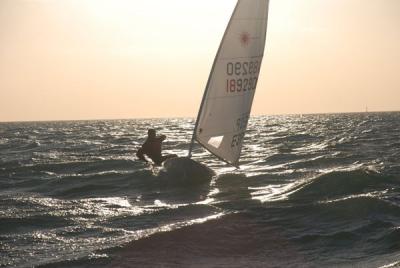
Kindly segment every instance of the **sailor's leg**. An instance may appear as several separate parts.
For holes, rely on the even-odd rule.
[[[157,166],[160,166],[162,163],[164,161],[162,156],[154,158],[152,158],[153,163]]]

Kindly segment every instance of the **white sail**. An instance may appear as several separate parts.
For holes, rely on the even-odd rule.
[[[214,62],[203,98],[193,136],[202,146],[221,159],[233,165],[238,165],[243,140],[247,126],[258,78],[265,45],[268,11],[269,0],[238,0],[237,4],[227,28]]]

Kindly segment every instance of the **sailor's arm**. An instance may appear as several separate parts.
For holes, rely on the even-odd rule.
[[[166,138],[166,136],[164,135],[160,135],[158,138],[161,142],[165,140]]]
[[[144,152],[143,148],[141,148],[137,151],[136,155],[139,159],[145,162],[148,162],[144,156]]]

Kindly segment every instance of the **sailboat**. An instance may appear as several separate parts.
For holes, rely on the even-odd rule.
[[[252,104],[259,76],[261,64],[264,53],[268,15],[269,0],[238,0],[223,37],[212,67],[200,107],[193,133],[188,156],[191,158],[195,141],[221,160],[233,166],[238,166],[244,138],[250,116]]]
[[[213,64],[202,100],[191,140],[188,157],[179,157],[166,160],[163,164],[163,171],[171,181],[175,180],[178,183],[187,183],[192,184],[209,182],[215,174],[210,168],[191,159],[194,145],[196,141],[219,159],[233,166],[238,167],[244,138],[250,116],[251,108],[257,84],[264,52],[268,14],[269,0],[238,0],[222,40]]]

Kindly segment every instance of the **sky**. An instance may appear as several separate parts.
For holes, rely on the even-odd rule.
[[[0,121],[72,120],[165,117],[196,117],[211,67],[225,28],[235,5],[236,0],[154,0],[150,1],[134,0],[0,0]],[[292,114],[346,112],[364,112],[367,105],[369,111],[400,111],[400,0],[271,0],[266,49],[252,112],[253,115],[272,114]]]

